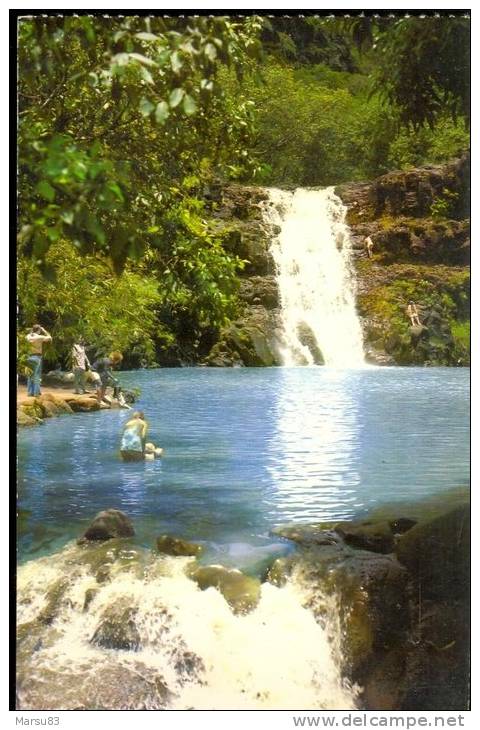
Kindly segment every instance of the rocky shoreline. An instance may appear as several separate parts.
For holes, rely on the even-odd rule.
[[[22,427],[40,425],[48,418],[63,414],[83,413],[101,410],[117,409],[121,407],[115,399],[111,398],[109,403],[105,402],[99,403],[95,394],[78,394],[61,387],[44,387],[41,396],[28,396],[25,388],[19,387],[17,394],[17,409],[16,416],[17,426]],[[136,397],[133,391],[123,391],[126,403],[133,403]]]
[[[45,630],[53,631],[60,612],[70,605],[66,595],[71,577],[87,567],[97,587],[84,589],[83,612],[87,614],[101,589],[127,570],[140,575],[164,575],[160,558],[183,558],[179,569],[203,591],[213,587],[219,591],[234,614],[245,615],[256,609],[264,582],[280,587],[291,580],[301,584],[305,602],[318,624],[324,625],[334,599],[341,629],[342,673],[347,684],[360,686],[359,710],[465,710],[469,708],[469,584],[470,515],[468,503],[430,519],[418,522],[403,515],[390,520],[312,524],[277,528],[275,534],[295,544],[294,553],[274,561],[261,579],[231,568],[198,562],[203,547],[173,535],[159,535],[152,551],[138,550],[131,541],[135,533],[133,522],[119,510],[109,509],[97,515],[65,557],[69,575],[48,587],[42,610],[27,623],[18,627],[17,653],[27,666],[20,678],[18,693],[30,695],[28,659],[33,647],[41,647]],[[136,608],[123,599],[105,607],[92,626],[91,645],[101,649],[136,653],[141,647],[141,631],[136,622]],[[186,650],[177,664],[183,682],[200,681],[204,666],[201,658]],[[169,694],[161,676],[145,678],[145,691],[155,691],[155,702],[165,707]],[[130,676],[125,672],[123,689],[112,692],[127,697],[138,694],[138,671]],[[81,709],[99,709],[88,705]]]

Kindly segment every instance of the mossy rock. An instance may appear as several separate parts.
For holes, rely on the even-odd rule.
[[[159,552],[162,553],[174,556],[199,556],[203,551],[203,546],[198,544],[192,543],[178,537],[170,535],[161,535],[156,540],[156,547]]]
[[[247,613],[256,607],[260,599],[261,585],[258,579],[247,575],[236,569],[230,569],[220,565],[211,565],[207,566],[196,566],[188,570],[188,576],[198,585],[201,590],[205,590],[211,587],[215,588],[222,594],[234,613]]]
[[[33,426],[39,424],[39,418],[29,415],[22,407],[17,410],[17,425],[22,427],[27,426]]]

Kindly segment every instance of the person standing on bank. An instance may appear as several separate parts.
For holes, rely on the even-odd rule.
[[[74,392],[77,394],[84,394],[86,391],[85,387],[86,379],[86,370],[91,366],[85,349],[85,343],[83,337],[79,337],[76,343],[74,343],[71,354],[72,360],[72,368],[74,376]]]
[[[52,336],[41,326],[37,324],[31,328],[30,332],[25,336],[30,348],[30,354],[27,361],[30,373],[27,379],[27,392],[29,396],[39,396],[41,393],[41,381],[42,363],[43,345],[52,341]]]

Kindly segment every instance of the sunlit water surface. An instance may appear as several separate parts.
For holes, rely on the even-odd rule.
[[[188,369],[164,369],[121,373],[122,384],[142,388],[137,406],[144,410],[150,424],[149,438],[165,449],[164,459],[143,463],[123,463],[118,454],[120,430],[129,413],[123,410],[59,416],[39,427],[21,430],[18,437],[19,495],[19,557],[21,561],[53,551],[80,534],[95,513],[106,508],[121,509],[133,519],[139,543],[152,546],[156,535],[164,532],[175,533],[203,543],[206,549],[204,559],[254,570],[286,547],[269,533],[277,524],[353,518],[389,504],[405,515],[412,504],[469,483],[469,369],[447,368],[373,368],[342,370],[314,367],[310,368]]]

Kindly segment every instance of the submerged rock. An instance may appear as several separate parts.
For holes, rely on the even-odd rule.
[[[188,571],[188,576],[197,583],[201,590],[205,590],[211,587],[218,589],[232,609],[234,613],[245,613],[254,609],[260,600],[261,585],[259,579],[243,574],[240,570],[230,569],[220,565],[210,565],[208,566],[196,566]]]
[[[135,533],[132,522],[123,512],[115,509],[109,509],[98,513],[81,538],[77,541],[80,545],[86,541],[98,540],[101,541],[119,537],[132,537]]]
[[[181,538],[166,534],[159,536],[156,540],[156,547],[159,552],[174,556],[198,556],[203,552],[203,548],[201,545],[189,542]]]

